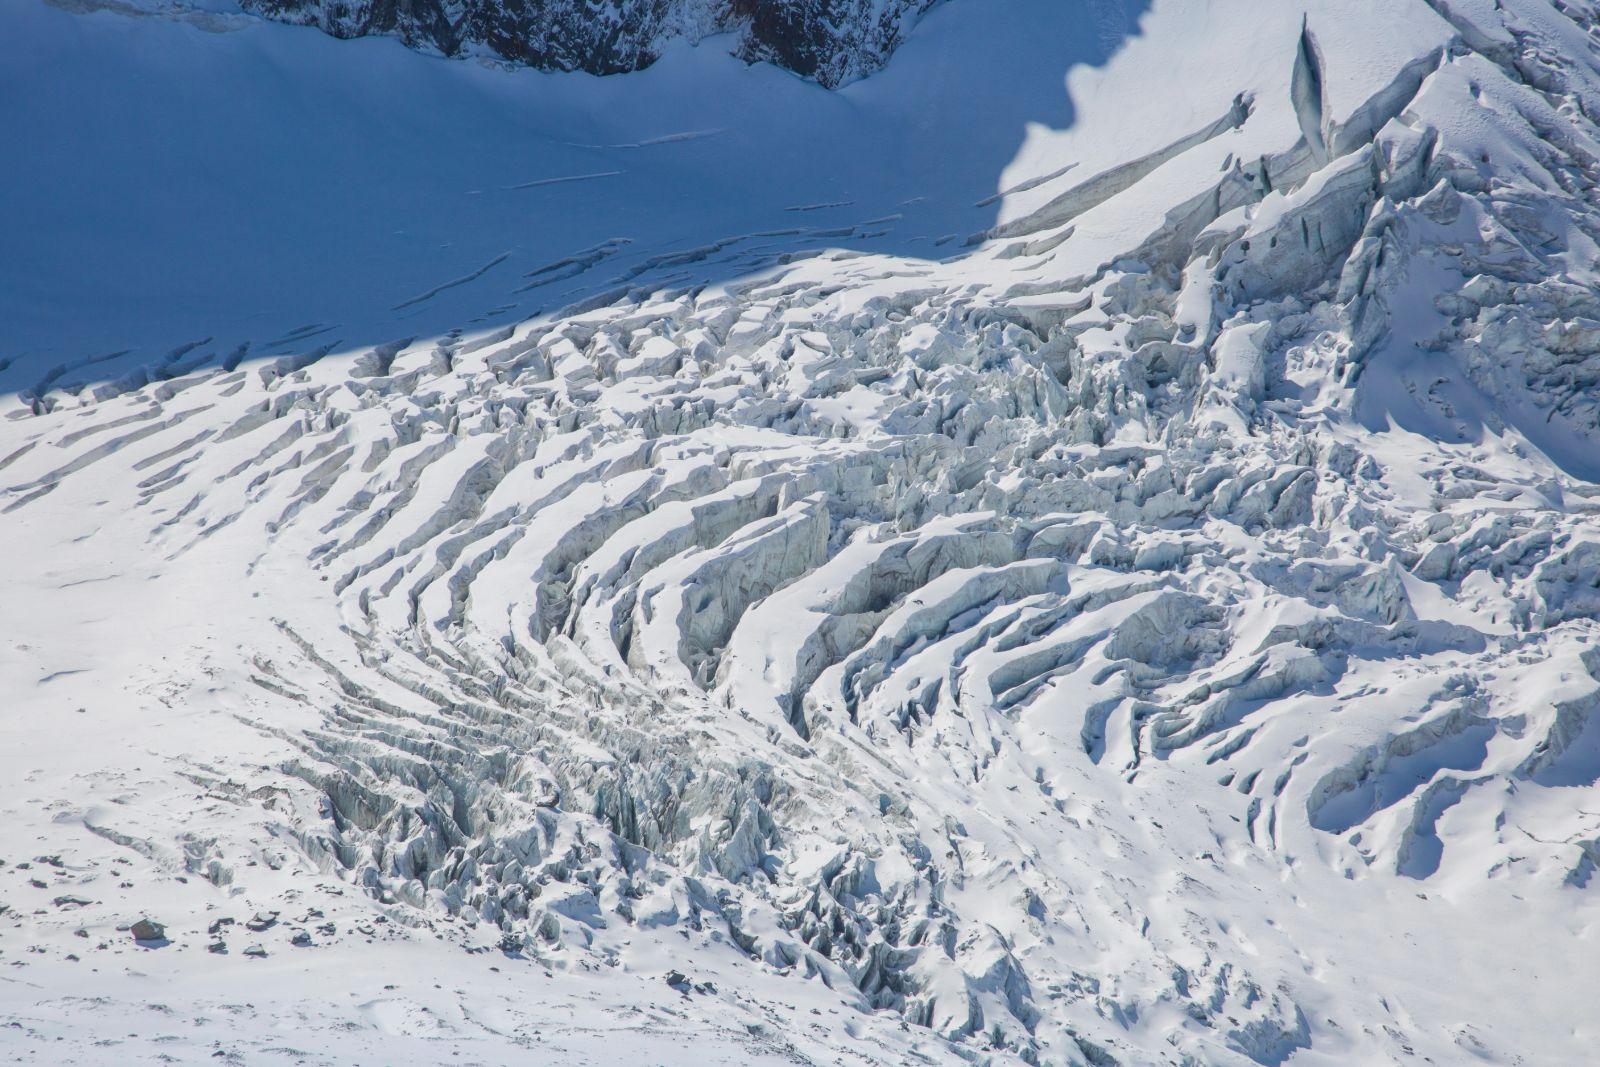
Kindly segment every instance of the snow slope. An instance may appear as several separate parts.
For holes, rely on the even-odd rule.
[[[0,173],[0,582],[4,582],[0,1041],[18,1060],[591,1063],[1585,1064],[1593,1055],[1600,813],[1600,341],[1596,11],[1579,1],[952,0],[929,13],[882,72],[836,93],[705,46],[613,79],[504,70],[192,8],[27,1],[0,10],[0,135],[27,163]],[[165,924],[165,942],[135,943],[126,927],[145,914]]]

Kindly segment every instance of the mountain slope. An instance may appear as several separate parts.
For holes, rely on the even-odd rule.
[[[410,45],[450,55],[476,49],[544,69],[610,74],[637,70],[654,62],[672,40],[695,42],[715,34],[738,34],[737,52],[751,60],[769,60],[832,87],[880,68],[916,18],[933,0],[581,0],[269,0],[241,0],[245,9],[270,17],[318,27],[341,38],[392,33]]]
[[[137,247],[197,297],[181,313],[142,306],[138,279],[73,264],[76,234],[12,220],[40,263],[5,355],[0,481],[16,634],[2,651],[13,702],[1,902],[29,947],[3,997],[22,1040],[88,1061],[163,1051],[257,1059],[286,1046],[312,1062],[535,1058],[706,1061],[1264,1064],[1584,1062],[1591,1034],[1600,767],[1600,452],[1595,13],[1586,4],[1381,2],[1078,4],[953,0],[929,13],[883,72],[835,94],[700,48],[614,80],[480,69],[215,13],[14,12],[17,80],[139,79],[163,100],[224,69],[244,87],[228,105],[294,124],[280,166],[190,170],[236,146],[225,121],[130,117],[127,146],[166,145],[148,184],[110,182],[166,240]],[[102,196],[54,179],[125,149],[94,135],[92,91],[10,131],[39,160],[3,200],[41,218]],[[191,189],[258,202],[262,262],[213,280],[180,217]],[[325,198],[264,199],[274,182],[353,137]],[[124,1037],[153,1002],[184,1023],[174,1044]],[[139,948],[115,928],[148,907],[168,925],[169,947]],[[429,88],[427,114],[391,119],[382,99]],[[333,262],[288,258],[275,228]]]

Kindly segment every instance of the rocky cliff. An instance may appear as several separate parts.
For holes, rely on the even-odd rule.
[[[766,60],[832,87],[871,72],[885,63],[907,28],[935,0],[241,0],[246,9],[270,18],[316,26],[336,36],[396,35],[410,46],[447,55],[484,52],[545,69],[610,74],[640,69],[656,61],[665,45],[674,40],[696,41],[715,34],[732,34],[737,53],[753,61]]]

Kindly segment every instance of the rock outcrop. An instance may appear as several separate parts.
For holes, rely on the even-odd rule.
[[[610,74],[646,68],[674,40],[698,41],[713,34],[734,34],[736,53],[752,61],[767,61],[834,87],[881,67],[915,19],[936,0],[241,0],[244,9],[275,19],[316,26],[335,36],[395,35],[413,47],[444,54],[485,53],[543,69]]]

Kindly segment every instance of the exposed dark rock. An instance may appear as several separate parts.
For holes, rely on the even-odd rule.
[[[697,41],[712,34],[737,33],[737,53],[752,61],[768,61],[833,87],[882,67],[916,17],[937,0],[241,0],[243,8],[270,18],[316,26],[337,37],[395,35],[409,46],[450,56],[485,52],[538,68],[608,74],[637,70],[654,63],[668,42],[679,39]]]
[[[735,0],[734,7],[749,22],[743,53],[747,58],[765,60],[831,86],[865,75],[885,64],[909,27],[935,0]]]

